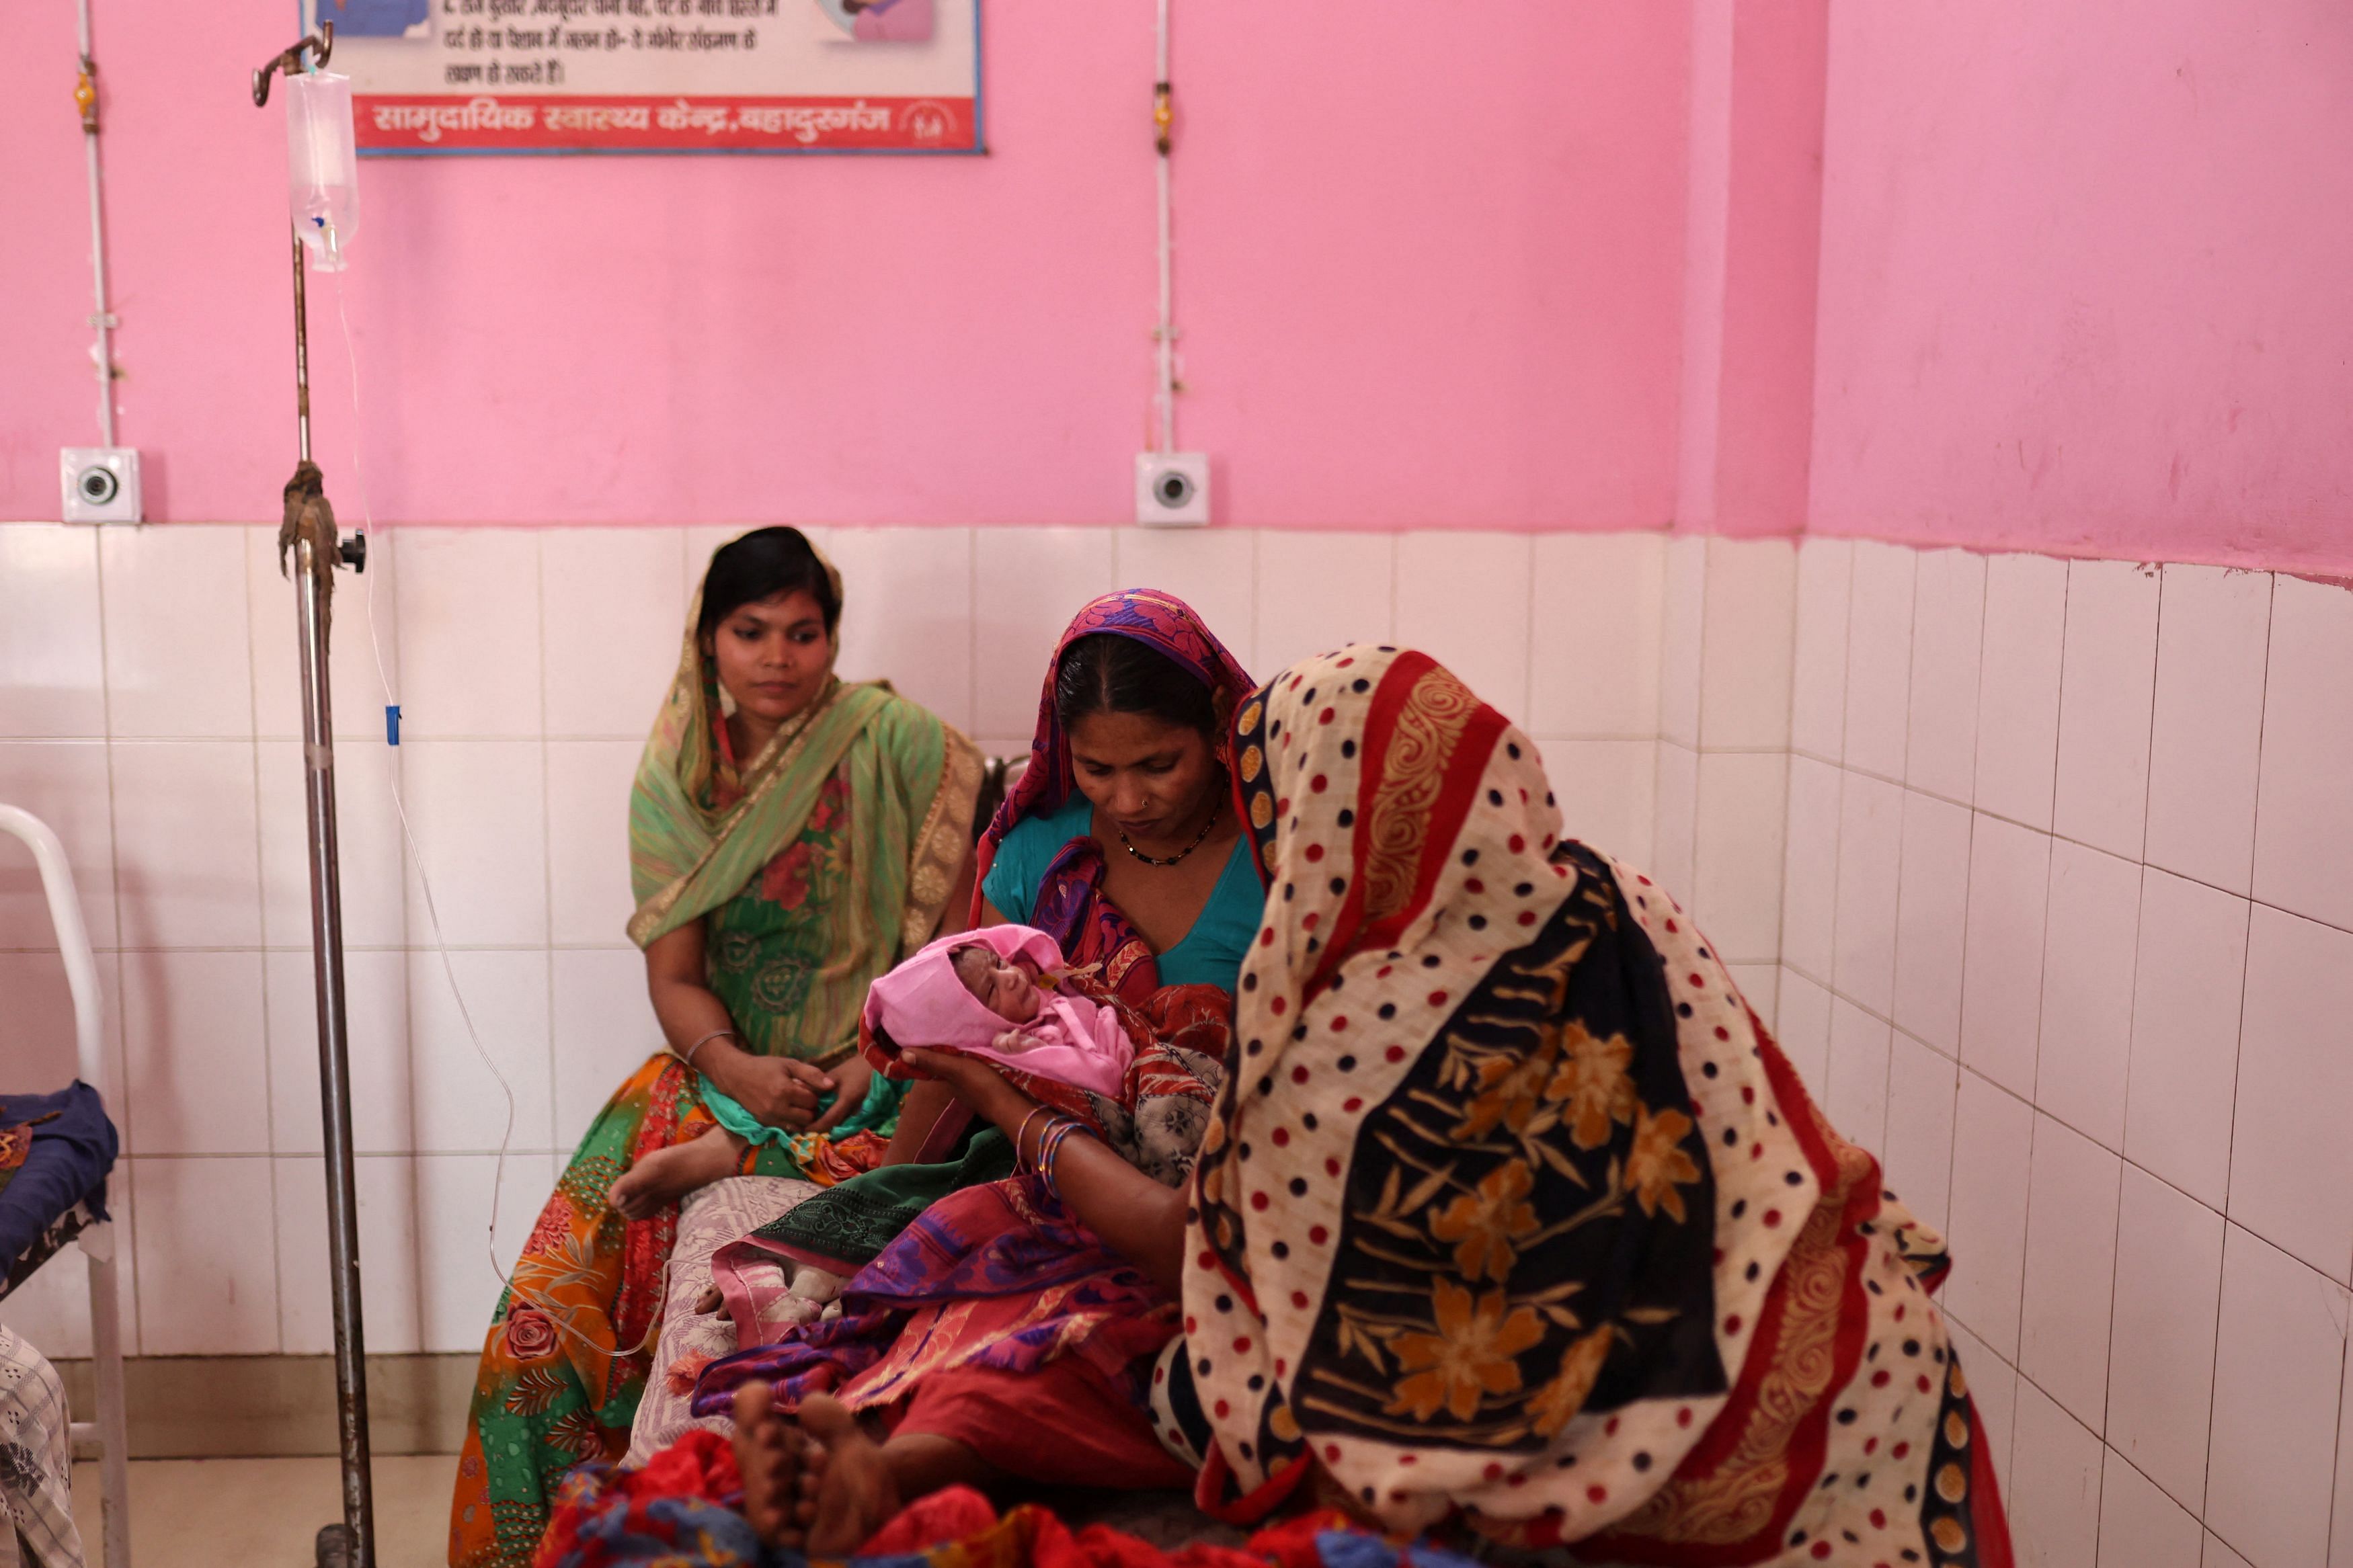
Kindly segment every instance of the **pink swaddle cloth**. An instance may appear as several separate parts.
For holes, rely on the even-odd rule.
[[[870,1037],[880,1029],[896,1047],[950,1049],[1118,1100],[1135,1049],[1113,1008],[1039,985],[1038,1015],[1018,1024],[997,1014],[968,989],[953,966],[953,953],[967,946],[986,946],[1005,961],[1027,956],[1046,974],[1062,967],[1064,958],[1051,937],[1034,928],[1008,923],[936,939],[872,984],[864,1009]]]

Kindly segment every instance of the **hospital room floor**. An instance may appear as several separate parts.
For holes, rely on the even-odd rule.
[[[306,1568],[314,1562],[314,1537],[322,1525],[340,1517],[339,1466],[332,1458],[134,1461],[130,1465],[132,1553],[137,1568]],[[375,1457],[372,1465],[379,1568],[438,1568],[447,1562],[446,1535],[455,1456]],[[77,1464],[73,1479],[75,1517],[83,1535],[89,1568],[101,1568],[99,1479],[95,1464]]]

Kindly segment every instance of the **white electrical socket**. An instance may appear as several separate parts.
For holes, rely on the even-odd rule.
[[[1137,523],[1145,526],[1203,526],[1209,522],[1209,473],[1208,454],[1197,452],[1142,453],[1135,458],[1135,504]]]
[[[131,448],[100,447],[97,448],[63,448],[61,454],[62,516],[66,522],[138,523],[142,520],[138,450]]]

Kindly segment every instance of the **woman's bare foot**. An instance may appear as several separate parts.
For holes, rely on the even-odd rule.
[[[803,1466],[804,1479],[814,1484],[814,1506],[807,1530],[806,1551],[810,1557],[848,1557],[900,1510],[899,1489],[884,1449],[860,1428],[855,1416],[830,1394],[815,1394],[802,1402],[798,1420],[814,1457]]]
[[[705,1185],[735,1173],[745,1144],[724,1129],[715,1126],[691,1142],[643,1155],[608,1190],[609,1206],[630,1221],[650,1219],[668,1205]]]
[[[810,1521],[815,1515],[814,1489],[819,1478],[810,1469],[815,1447],[799,1428],[774,1410],[770,1384],[756,1380],[742,1385],[735,1394],[733,1448],[744,1489],[743,1511],[761,1542],[773,1548],[801,1551],[808,1539]]]

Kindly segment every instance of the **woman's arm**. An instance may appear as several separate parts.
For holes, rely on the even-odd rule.
[[[1172,1293],[1178,1289],[1182,1272],[1186,1200],[1182,1190],[1169,1188],[1137,1170],[1092,1136],[1074,1135],[1063,1141],[1054,1160],[1054,1188],[1084,1226]],[[989,1064],[951,1053],[910,1049],[906,1059],[925,1070],[1012,1137],[1019,1137],[1025,1121],[1030,1121],[1029,1144],[1020,1152],[1033,1154],[1045,1117],[1035,1116],[1037,1103],[1012,1086]]]
[[[836,1088],[835,1079],[812,1066],[786,1058],[759,1057],[746,1050],[732,1032],[707,1038],[716,1031],[733,1031],[735,1025],[726,1007],[704,982],[704,930],[696,920],[658,939],[645,949],[650,998],[669,1047],[679,1055],[693,1050],[693,1067],[765,1124],[797,1131],[807,1127],[817,1116],[818,1096]]]

